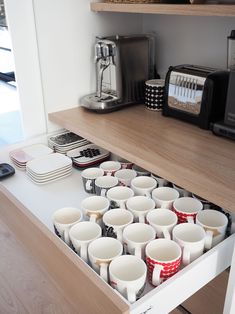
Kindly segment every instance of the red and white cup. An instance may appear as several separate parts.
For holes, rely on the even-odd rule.
[[[187,222],[194,223],[196,218],[196,216],[203,208],[203,204],[197,199],[195,199],[191,197],[182,197],[178,199],[177,199],[173,202],[173,206],[172,209],[176,214],[178,217],[178,223],[182,223]]]
[[[118,158],[118,163],[119,161],[121,165],[121,169],[132,169],[133,165],[133,163],[127,160],[122,158]]]
[[[119,182],[119,185],[126,186],[130,187],[131,186],[131,182],[137,175],[136,171],[131,169],[123,169],[116,171],[117,172],[113,175],[118,179]]]
[[[147,244],[145,251],[146,255],[146,260],[148,271],[148,279],[150,283],[154,286],[158,286],[164,281],[171,277],[179,271],[181,263],[182,253],[180,246],[172,240],[164,239],[156,239]]]
[[[121,165],[120,162],[116,161],[105,161],[100,164],[100,168],[104,171],[104,175],[114,176],[115,172],[121,169]]]

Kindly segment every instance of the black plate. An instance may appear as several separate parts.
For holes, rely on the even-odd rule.
[[[1,163],[0,166],[0,179],[2,179],[12,175],[15,173],[15,169],[10,165],[6,163]]]

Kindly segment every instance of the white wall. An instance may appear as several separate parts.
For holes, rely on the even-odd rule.
[[[157,35],[157,60],[158,70],[161,76],[164,77],[169,66],[172,65],[177,65],[185,63],[215,67],[224,68],[226,67],[227,44],[227,37],[232,29],[235,29],[235,17],[206,17],[184,16],[152,15],[144,15],[143,24],[143,31],[155,31]]]
[[[100,13],[94,13],[90,11],[90,0],[34,0],[34,8],[36,21],[39,55],[43,86],[44,101],[47,113],[61,110],[76,106],[78,105],[78,99],[85,94],[90,93],[95,87],[95,68],[93,60],[93,44],[96,35],[104,35],[136,33],[142,31],[142,15],[131,15]],[[53,131],[55,127],[49,121],[49,131]]]

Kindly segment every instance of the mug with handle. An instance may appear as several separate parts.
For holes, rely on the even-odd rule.
[[[102,177],[104,174],[104,170],[103,170],[99,168],[91,167],[93,168],[88,168],[84,170],[81,172],[81,176],[83,181],[84,190],[88,193],[95,194],[95,181],[98,177]]]
[[[196,216],[203,208],[203,204],[197,199],[190,197],[183,197],[176,199],[173,203],[173,205],[172,210],[177,214],[179,223],[187,222],[194,223],[196,218]]]
[[[110,176],[104,176],[97,178],[95,181],[95,189],[96,195],[100,196],[104,196],[105,197],[109,189],[114,187],[118,185],[119,183],[118,179],[116,177]]]
[[[157,186],[157,182],[154,178],[146,176],[138,176],[131,181],[131,187],[136,195],[142,195],[151,198],[151,193]]]
[[[174,201],[179,198],[179,192],[176,190],[170,187],[158,187],[152,191],[152,197],[155,202],[157,208],[164,208],[171,209]]]
[[[145,196],[133,196],[127,200],[126,205],[127,209],[133,213],[136,222],[146,223],[145,222],[145,221],[147,213],[155,208],[155,202],[151,199]]]
[[[91,196],[84,199],[81,204],[82,207],[85,215],[89,218],[90,221],[100,223],[98,224],[102,224],[102,218],[105,212],[108,211],[109,207],[110,207],[110,203],[108,199],[102,196]]]
[[[126,203],[129,198],[134,196],[134,193],[132,189],[128,187],[121,186],[117,186],[108,190],[107,194],[106,195],[109,200],[110,200],[111,208],[126,208]]]

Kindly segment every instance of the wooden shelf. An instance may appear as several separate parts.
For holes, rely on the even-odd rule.
[[[92,11],[97,12],[111,12],[134,13],[161,14],[175,15],[208,16],[235,16],[235,5],[229,4],[225,5],[219,4],[218,5],[212,4],[203,4],[193,5],[189,4],[187,5],[179,4],[181,5],[173,4],[124,4],[114,3],[98,2],[94,2],[90,5]]]
[[[202,130],[196,126],[173,119],[164,117],[159,113],[153,112],[145,109],[142,105],[134,106],[115,112],[107,114],[97,114],[80,107],[58,112],[50,113],[49,118],[51,121],[105,148],[118,155],[123,157],[152,172],[171,181],[200,196],[230,211],[235,212],[234,192],[235,184],[235,143],[226,139],[215,136],[209,131]]]

